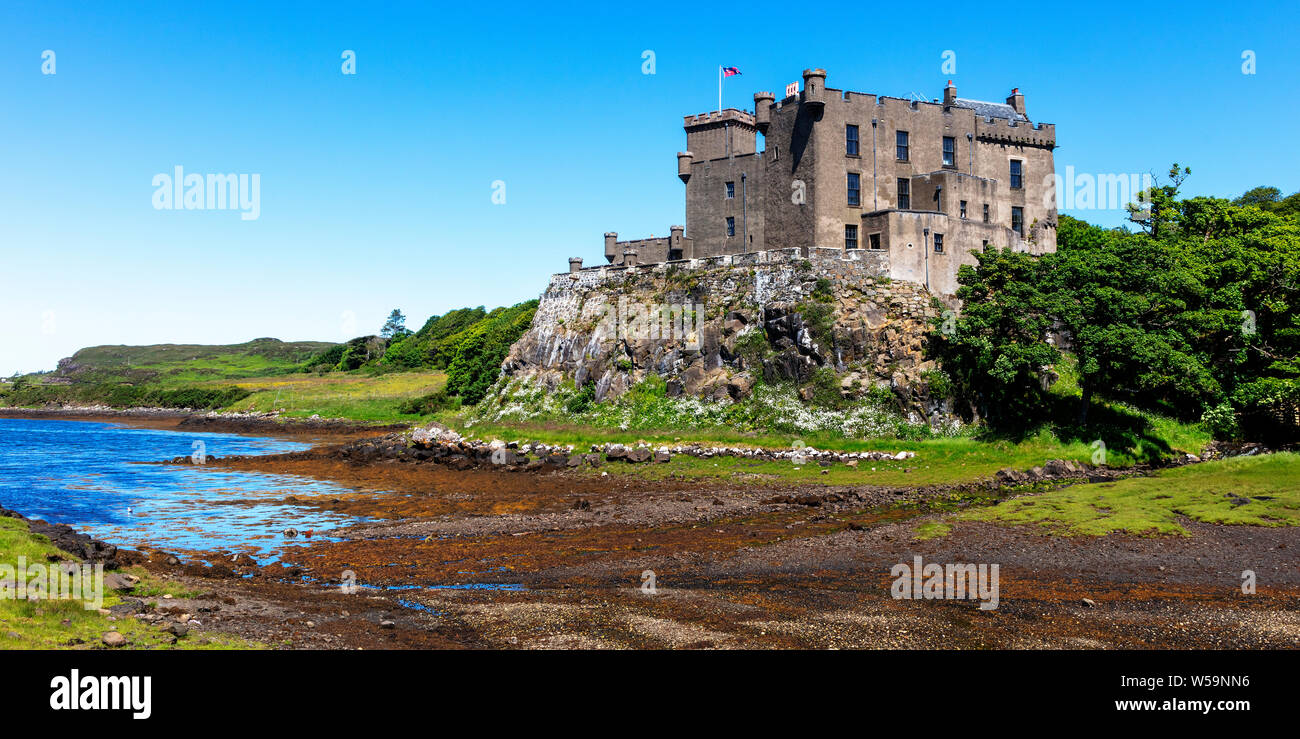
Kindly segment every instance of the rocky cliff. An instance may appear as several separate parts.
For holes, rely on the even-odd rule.
[[[807,257],[792,249],[643,266],[605,266],[552,276],[530,328],[508,353],[503,368],[507,380],[524,380],[553,390],[570,381],[578,388],[590,385],[596,401],[617,397],[651,373],[667,380],[667,395],[734,401],[747,397],[757,382],[794,385],[805,402],[844,406],[868,394],[889,393],[912,422],[950,423],[952,406],[942,395],[943,377],[923,354],[930,323],[943,309],[920,284],[890,281],[868,253],[813,248]]]

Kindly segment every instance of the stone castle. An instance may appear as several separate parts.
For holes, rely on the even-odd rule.
[[[946,298],[955,293],[958,266],[975,263],[974,253],[990,245],[1039,254],[1055,251],[1057,215],[1053,189],[1055,125],[1029,121],[1023,94],[1014,89],[1003,104],[960,98],[950,80],[940,99],[927,102],[826,88],[826,70],[809,68],[781,100],[768,91],[754,94],[755,112],[729,109],[685,117],[687,151],[677,153],[678,174],[686,190],[686,226],[672,226],[668,237],[619,242],[616,233],[605,233],[605,256],[611,265],[622,267],[665,263],[687,265],[729,263],[732,256],[749,255],[742,262],[766,262],[764,251],[798,249],[802,254],[839,252],[841,259],[862,263],[854,269],[923,286],[932,294]],[[580,258],[571,258],[570,275],[582,273]]]

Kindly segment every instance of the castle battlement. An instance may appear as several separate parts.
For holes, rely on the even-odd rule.
[[[719,124],[725,122],[735,122],[755,127],[755,118],[752,112],[732,108],[728,108],[721,111],[714,111],[693,115],[684,116],[684,127],[690,127],[711,124]]]

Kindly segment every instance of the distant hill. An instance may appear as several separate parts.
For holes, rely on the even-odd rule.
[[[140,346],[108,345],[84,348],[59,362],[56,371],[44,379],[47,384],[109,382],[138,384],[147,382],[169,384],[251,377],[293,372],[303,361],[335,345],[328,342],[285,342],[272,338],[260,338],[241,344],[223,345],[164,344]]]

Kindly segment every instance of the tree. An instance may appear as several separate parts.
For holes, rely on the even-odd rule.
[[[1060,353],[1044,339],[1052,326],[1049,297],[1041,291],[1041,262],[1035,256],[1006,249],[992,248],[976,255],[977,266],[964,265],[959,269],[957,297],[963,301],[962,314],[953,321],[951,316],[941,316],[935,323],[937,331],[931,334],[931,346],[963,396],[974,405],[992,427],[1022,429],[1041,417],[1046,395],[1045,374],[1060,360]]]
[[[1045,291],[1051,295],[1051,312],[1069,334],[1078,362],[1081,395],[1078,422],[1085,426],[1093,396],[1100,393],[1135,400],[1143,399],[1171,403],[1186,411],[1220,390],[1189,338],[1194,333],[1187,310],[1201,288],[1190,265],[1176,244],[1141,234],[1127,234],[1106,230],[1063,216],[1058,226],[1058,252],[1044,257]],[[1161,222],[1172,223],[1167,201]]]
[[[1139,199],[1152,205],[1144,215],[1144,234],[1098,227],[1061,215],[1057,231],[1057,252],[1038,258],[992,251],[978,256],[979,266],[961,268],[958,277],[964,313],[953,330],[933,338],[945,367],[973,401],[989,409],[990,422],[1045,420],[1051,411],[1044,396],[1034,392],[1035,363],[1055,362],[1044,326],[1058,328],[1067,335],[1077,362],[1081,395],[1077,420],[1080,426],[1088,425],[1088,411],[1095,397],[1118,399],[1190,420],[1201,418],[1226,434],[1237,428],[1250,439],[1300,439],[1300,206],[1290,211],[1284,205],[1300,195],[1279,199],[1276,188],[1258,187],[1234,201],[1206,196],[1178,200],[1178,188],[1189,169],[1171,169],[1173,184],[1151,188]]]
[[[1245,207],[1253,205],[1262,207],[1266,204],[1270,204],[1277,203],[1281,198],[1281,192],[1279,188],[1268,186],[1260,186],[1251,189],[1232,201],[1231,205]]]
[[[405,326],[405,317],[399,309],[394,309],[390,314],[379,334],[386,339],[397,339],[405,336],[410,333]]]
[[[1181,168],[1175,162],[1171,167],[1168,174],[1171,184],[1167,185],[1158,185],[1158,178],[1153,186],[1136,194],[1137,203],[1131,203],[1126,206],[1130,216],[1130,220],[1142,227],[1144,231],[1154,238],[1162,236],[1162,227],[1170,221],[1176,213],[1176,203],[1178,191],[1182,183],[1191,173],[1188,167]]]

